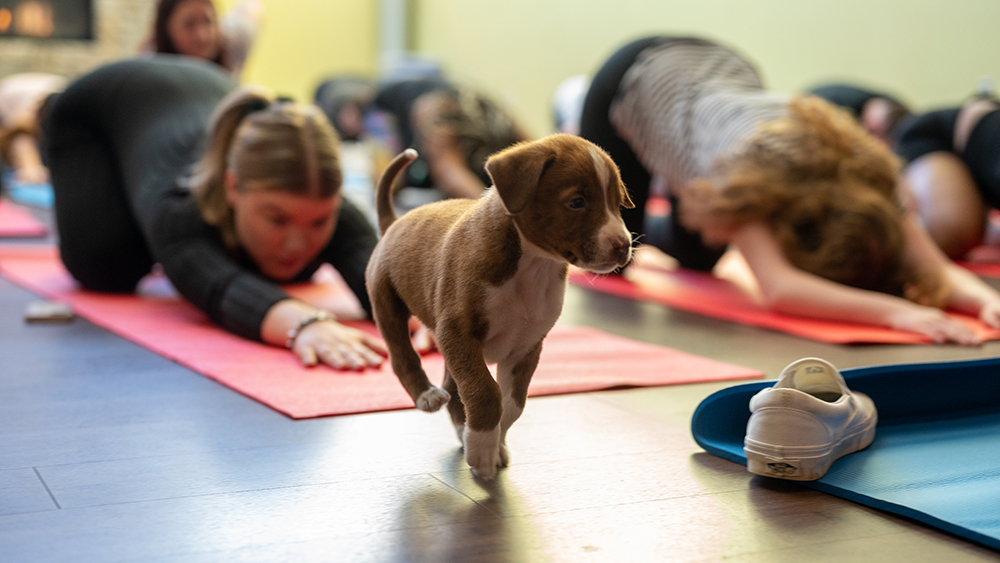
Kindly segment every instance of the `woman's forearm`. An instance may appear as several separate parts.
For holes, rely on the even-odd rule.
[[[483,194],[485,187],[479,177],[472,173],[456,152],[443,150],[443,154],[432,156],[428,154],[428,162],[431,176],[437,188],[448,197],[455,198],[467,198],[472,199],[479,198]]]
[[[11,142],[9,150],[11,161],[19,181],[33,183],[43,183],[48,181],[48,172],[43,164],[37,144],[33,136],[27,133],[17,134]]]
[[[267,312],[261,325],[261,339],[266,343],[277,346],[285,346],[289,337],[289,332],[299,326],[302,319],[316,312],[316,308],[296,299],[286,299],[276,303]]]
[[[973,273],[953,263],[946,266],[945,271],[946,282],[950,290],[947,303],[949,308],[975,316],[979,315],[984,306],[991,304],[1000,304],[1000,294]]]
[[[887,326],[892,326],[892,317],[918,305],[897,297],[850,287],[797,270],[792,270],[780,274],[757,276],[765,307],[776,312],[830,320]]]
[[[949,318],[941,310],[916,304],[900,297],[855,288],[824,279],[795,268],[784,258],[779,246],[767,227],[761,224],[743,226],[735,235],[734,242],[744,255],[757,280],[766,305],[774,311],[822,319],[876,325],[921,333],[938,342],[952,341],[967,344],[978,344],[978,338],[965,326]]]

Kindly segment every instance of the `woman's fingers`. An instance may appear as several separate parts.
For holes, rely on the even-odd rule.
[[[297,355],[302,365],[309,367],[316,365],[318,363],[317,352],[310,346],[303,346],[301,350]]]
[[[413,339],[414,347],[418,353],[422,354],[432,351],[436,345],[430,332],[426,327],[421,326],[413,335]]]
[[[981,339],[970,327],[950,316],[940,309],[918,306],[913,306],[889,325],[894,328],[918,333],[926,336],[936,343],[952,342],[965,345],[976,345],[981,343]]]
[[[991,303],[991,304],[984,306],[980,312],[979,318],[985,323],[992,328],[1000,328],[1000,304],[995,304]]]
[[[361,331],[335,323],[315,323],[299,334],[294,350],[303,365],[312,366],[320,362],[337,369],[362,370],[367,368],[380,366],[388,354],[384,342]]]
[[[431,352],[436,348],[433,332],[415,317],[411,317],[409,324],[410,331],[414,348],[421,355]]]
[[[953,342],[964,345],[977,345],[981,343],[981,339],[970,329],[965,325],[950,319],[948,319],[943,322],[932,327],[925,333],[929,336],[937,343]]]
[[[320,351],[319,356],[325,364],[338,369],[360,370],[370,367],[377,367],[383,363],[383,357],[360,342],[354,343],[341,343],[331,346],[324,346]]]
[[[379,356],[379,363],[381,363],[381,359],[388,356],[388,350],[383,340],[365,333],[361,333],[361,339],[365,347]]]

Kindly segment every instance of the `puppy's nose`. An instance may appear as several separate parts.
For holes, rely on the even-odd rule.
[[[611,242],[613,251],[617,259],[617,264],[623,264],[630,259],[631,244],[630,240],[623,238],[616,238]]]

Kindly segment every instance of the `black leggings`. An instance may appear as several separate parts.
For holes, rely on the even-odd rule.
[[[670,41],[669,37],[647,37],[627,44],[612,55],[595,74],[584,101],[580,125],[580,136],[593,142],[605,150],[619,167],[623,181],[628,189],[635,208],[622,210],[622,216],[629,231],[634,234],[646,236],[637,242],[652,244],[675,258],[684,267],[700,270],[711,270],[726,249],[710,248],[702,242],[700,234],[685,229],[677,219],[679,212],[679,202],[675,196],[670,197],[672,211],[668,218],[647,222],[646,209],[651,179],[651,174],[642,164],[635,153],[625,140],[619,137],[610,121],[610,109],[619,91],[619,87],[625,74],[644,49]]]
[[[151,59],[132,59],[104,66],[74,82],[51,103],[44,122],[44,153],[55,195],[55,213],[61,256],[68,271],[87,289],[108,292],[130,292],[156,261],[148,243],[158,210],[172,190],[176,190],[176,181],[196,160],[210,116],[221,99],[236,86],[217,66],[178,56],[158,56]]]
[[[1000,208],[1000,109],[991,112],[982,117],[969,136],[965,149],[961,156],[968,167],[976,183],[983,198],[994,208]]]
[[[900,132],[895,147],[897,153],[905,160],[911,162],[922,156],[932,152],[942,151],[954,153],[960,158],[969,170],[984,201],[994,208],[1000,208],[1000,110],[995,110],[982,117],[970,134],[963,152],[957,153],[954,148],[954,132],[959,108],[926,113],[908,121]]]

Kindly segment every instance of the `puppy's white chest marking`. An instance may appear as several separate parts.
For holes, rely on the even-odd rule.
[[[495,363],[516,354],[520,355],[531,349],[552,327],[561,313],[566,286],[565,280],[560,274],[563,266],[547,258],[522,257],[515,275],[501,286],[488,288],[485,305],[489,321],[489,328],[484,347],[484,356],[487,363]]]

